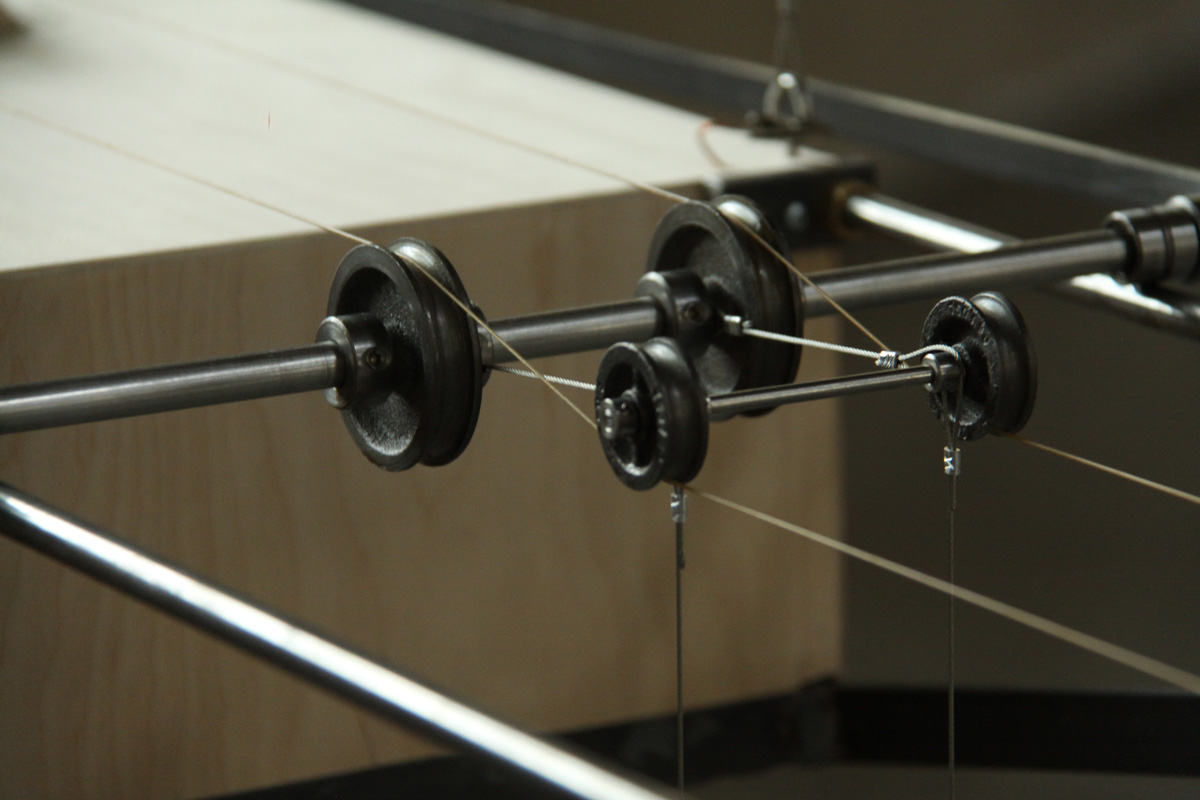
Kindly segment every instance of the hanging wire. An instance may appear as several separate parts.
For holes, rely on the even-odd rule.
[[[1002,437],[1013,440],[1038,450],[1058,456],[1068,460],[1123,479],[1196,505],[1200,505],[1200,496],[1154,481],[1133,474],[1029,439],[1018,434],[997,432]]]
[[[692,486],[683,488],[709,500],[832,548],[857,559],[866,562],[1005,617],[1011,620],[1098,654],[1181,688],[1200,694],[1200,677],[978,593],[967,590],[919,571],[792,524]],[[172,167],[143,157],[107,142],[16,109],[0,102],[0,109],[79,138],[144,163],[311,225],[318,229],[357,242],[370,244],[370,241],[332,226],[325,225],[276,206],[260,201]],[[558,397],[573,409],[591,427],[596,427],[595,420],[584,412],[492,330],[448,288],[432,277],[431,282],[511,352]]]
[[[1024,610],[788,522],[690,485],[681,487],[698,496],[797,535],[940,592],[1180,688],[1200,695],[1200,675],[1194,674]],[[189,31],[143,15],[129,13],[174,30],[257,60],[309,75],[313,79],[336,85],[485,136],[609,177],[657,195],[682,202],[686,198],[502,136],[488,130],[437,115],[340,80],[301,69],[284,62],[207,37],[192,35]],[[373,244],[369,240],[239,192],[174,167],[134,153],[115,144],[0,102],[0,110],[65,133],[122,155],[358,243]],[[560,392],[543,374],[534,368],[447,287],[435,279],[431,281],[480,326],[512,352],[525,367],[594,429],[596,421]],[[1199,504],[1200,498],[1016,436],[1023,442]],[[745,230],[818,292],[825,294],[791,263],[743,223]],[[853,323],[857,321],[826,295],[827,300]],[[888,349],[864,328],[858,327],[884,349]]]
[[[174,35],[277,69],[302,76],[315,82],[446,125],[624,184],[630,187],[675,203],[690,203],[690,198],[676,192],[622,175],[609,170],[499,133],[494,130],[433,111],[397,98],[303,66],[296,63],[242,47],[226,40],[196,32],[181,25],[116,4],[101,2],[97,7],[115,15],[144,22]],[[820,295],[843,317],[882,349],[889,349],[861,323],[746,223],[731,214],[724,214],[725,218],[745,232],[771,255]]]
[[[822,545],[855,559],[864,562],[1032,629],[1192,693],[1200,694],[1200,676],[1014,606],[962,587],[891,560],[708,492],[689,484],[686,489],[692,494]]]

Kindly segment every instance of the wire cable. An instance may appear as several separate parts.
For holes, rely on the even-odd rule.
[[[687,490],[695,495],[804,538],[939,592],[1095,654],[1171,685],[1200,695],[1200,676],[1075,629],[1004,602],[962,587],[891,560],[708,492],[693,485],[687,485]]]
[[[566,378],[558,377],[543,373],[540,378],[549,383],[589,391],[594,393],[596,389],[596,384]],[[526,370],[513,368],[503,365],[493,365],[488,368],[495,371],[526,378],[539,379],[538,375]]]
[[[975,606],[1188,691],[1200,694],[1200,676],[1045,618],[799,526],[689,485],[684,488],[703,498],[795,534]],[[354,91],[450,124],[614,179],[656,195],[682,203],[688,198],[510,139],[481,128],[437,115],[348,83],[206,37],[191,35],[232,51]],[[223,186],[202,177],[130,151],[115,144],[0,102],[0,110],[61,132],[317,228],[360,244],[373,244],[369,240]],[[435,279],[431,281],[479,325],[512,352],[525,367],[594,429],[596,421],[560,392],[556,386],[512,348],[447,287]],[[1018,441],[1200,505],[1200,497],[1019,437],[1010,436]],[[735,219],[754,238],[817,291],[825,294],[791,263],[746,225]],[[830,299],[831,305],[886,351],[886,346]],[[158,20],[161,27],[172,27]]]

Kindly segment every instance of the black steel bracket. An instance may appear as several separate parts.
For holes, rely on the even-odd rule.
[[[947,109],[809,78],[815,122],[828,127],[839,137],[1004,180],[1053,188],[1117,205],[1153,204],[1173,195],[1200,192],[1200,170],[1141,157]],[[777,76],[773,67],[700,52],[494,0],[344,0],[351,3],[590,79],[672,101],[705,113],[723,112],[738,117],[760,108],[765,89]]]
[[[753,201],[792,248],[827,246],[842,242],[850,234],[841,220],[839,195],[854,188],[875,187],[877,179],[874,162],[864,157],[846,157],[832,164],[761,175],[715,177],[706,182],[706,187],[713,197],[723,194],[743,195]]]

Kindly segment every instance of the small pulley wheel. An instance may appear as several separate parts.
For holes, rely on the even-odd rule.
[[[1036,358],[1024,320],[1013,304],[1000,293],[977,294],[969,300],[958,297],[945,298],[935,306],[926,319],[922,333],[922,345],[941,344],[954,347],[963,370],[962,391],[950,391],[931,397],[931,405],[939,420],[946,413],[957,430],[957,438],[964,441],[979,439],[990,431],[1016,433],[1024,427],[1033,409],[1037,389]]]
[[[619,343],[609,348],[600,364],[595,397],[595,405],[601,444],[612,470],[624,484],[636,490],[647,490],[662,480],[685,482],[693,479],[703,465],[708,441],[707,397],[699,376],[677,341],[659,336],[641,345]]]
[[[690,272],[703,280],[710,301],[720,315],[740,317],[759,329],[794,336],[803,335],[803,295],[794,273],[750,234],[748,228],[782,255],[788,252],[783,240],[749,199],[731,195],[720,197],[710,203],[694,201],[676,205],[663,217],[653,237],[648,256],[648,273]],[[694,357],[695,369],[709,395],[787,383],[794,380],[800,361],[800,347],[760,339],[733,335],[719,328],[706,348]]]
[[[340,263],[330,291],[328,315],[370,314],[384,326],[391,351],[390,374],[383,377],[386,390],[353,402],[342,410],[343,419],[353,439],[370,461],[389,470],[404,470],[419,463],[433,466],[445,464],[457,457],[470,441],[478,419],[484,376],[475,321],[435,285],[434,279],[477,313],[451,263],[434,247],[416,238],[401,238],[384,248],[376,245],[361,245],[350,250]]]

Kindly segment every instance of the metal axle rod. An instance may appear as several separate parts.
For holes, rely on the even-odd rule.
[[[0,533],[242,650],[380,717],[455,747],[480,754],[498,764],[588,800],[663,800],[667,796],[604,768],[444,694],[422,682],[324,638],[314,632],[233,595],[200,578],[130,546],[91,525],[67,515],[10,486],[0,483]]]
[[[938,254],[831,271],[812,277],[815,286],[803,287],[805,317],[818,317],[837,313],[827,296],[847,310],[870,308],[909,301],[934,299],[953,294],[969,295],[982,290],[1051,283],[1082,275],[1120,270],[1131,260],[1128,242],[1114,230],[1102,229],[1091,232],[1033,240],[1008,246],[994,252]],[[666,333],[666,320],[656,304],[647,297],[629,301],[490,321],[489,326],[525,357],[540,357],[607,347],[622,341],[640,342]],[[485,344],[485,365],[514,360],[510,352],[481,329],[480,335]]]
[[[835,305],[852,310],[1018,285],[1035,285],[1071,280],[1066,290],[1119,309],[1126,315],[1200,338],[1200,302],[1190,300],[1171,303],[1126,287],[1105,276],[1118,272],[1144,284],[1164,280],[1190,283],[1200,275],[1200,214],[1196,199],[1178,196],[1161,205],[1112,214],[1107,227],[1092,232],[1005,244],[1004,237],[900,203],[876,198],[849,198],[846,211],[871,225],[939,246],[975,252],[914,258],[823,273],[802,291],[806,317],[833,314]],[[0,389],[0,434],[323,389],[333,404],[344,408],[355,395],[376,392],[390,380],[391,346],[384,325],[367,313],[325,319],[316,344],[288,350]],[[611,303],[497,320],[490,324],[495,336],[479,327],[480,361],[484,367],[516,359],[513,350],[531,358],[603,348],[624,341],[641,342],[685,328],[653,294]],[[693,310],[695,319],[713,319],[718,315],[698,277],[680,308]]]
[[[644,341],[666,332],[666,320],[656,301],[648,296],[629,300],[564,310],[524,315],[489,322],[489,326],[504,343],[497,341],[480,327],[480,338],[483,343],[483,364],[491,365],[515,361],[514,350],[526,358],[537,358],[606,348],[619,341]]]
[[[769,388],[739,391],[707,398],[710,418],[724,419],[740,413],[774,408],[784,405],[912,386],[930,385],[939,386],[951,385],[960,378],[962,371],[956,360],[948,356],[940,358],[931,353],[921,365]]]
[[[0,434],[10,433],[220,404],[336,387],[341,383],[346,369],[335,344],[322,342],[301,347],[198,362],[145,368],[0,389]]]
[[[1122,269],[1130,259],[1127,242],[1114,231],[1100,230],[1094,232],[1045,238],[1012,245],[995,251],[970,254],[933,255],[849,268],[823,274],[813,279],[820,291],[806,285],[804,290],[805,312],[809,318],[836,312],[824,295],[827,295],[848,311],[957,294],[968,295],[979,290],[1055,282],[1079,275]]]
[[[855,223],[942,251],[970,253],[986,252],[1017,243],[1015,238],[883,195],[854,195],[846,200],[845,213]],[[1162,287],[1142,287],[1118,281],[1109,274],[1098,273],[1072,276],[1065,281],[1045,286],[1050,292],[1084,304],[1098,307],[1138,323],[1195,339],[1200,339],[1200,303],[1192,296]]]
[[[339,387],[347,377],[348,352],[327,341],[302,347],[195,363],[149,368],[0,389],[0,434],[45,428]],[[816,317],[835,313],[827,295],[848,311],[1014,285],[1038,284],[1122,268],[1130,258],[1127,241],[1114,231],[1107,230],[1019,243],[991,252],[963,255],[935,255],[840,270],[814,277],[818,289],[804,287],[805,316]],[[648,296],[605,304],[495,320],[488,325],[514,349],[529,358],[599,349],[623,341],[641,342],[667,332],[669,323],[659,305]],[[480,328],[484,366],[516,360],[511,350]]]

